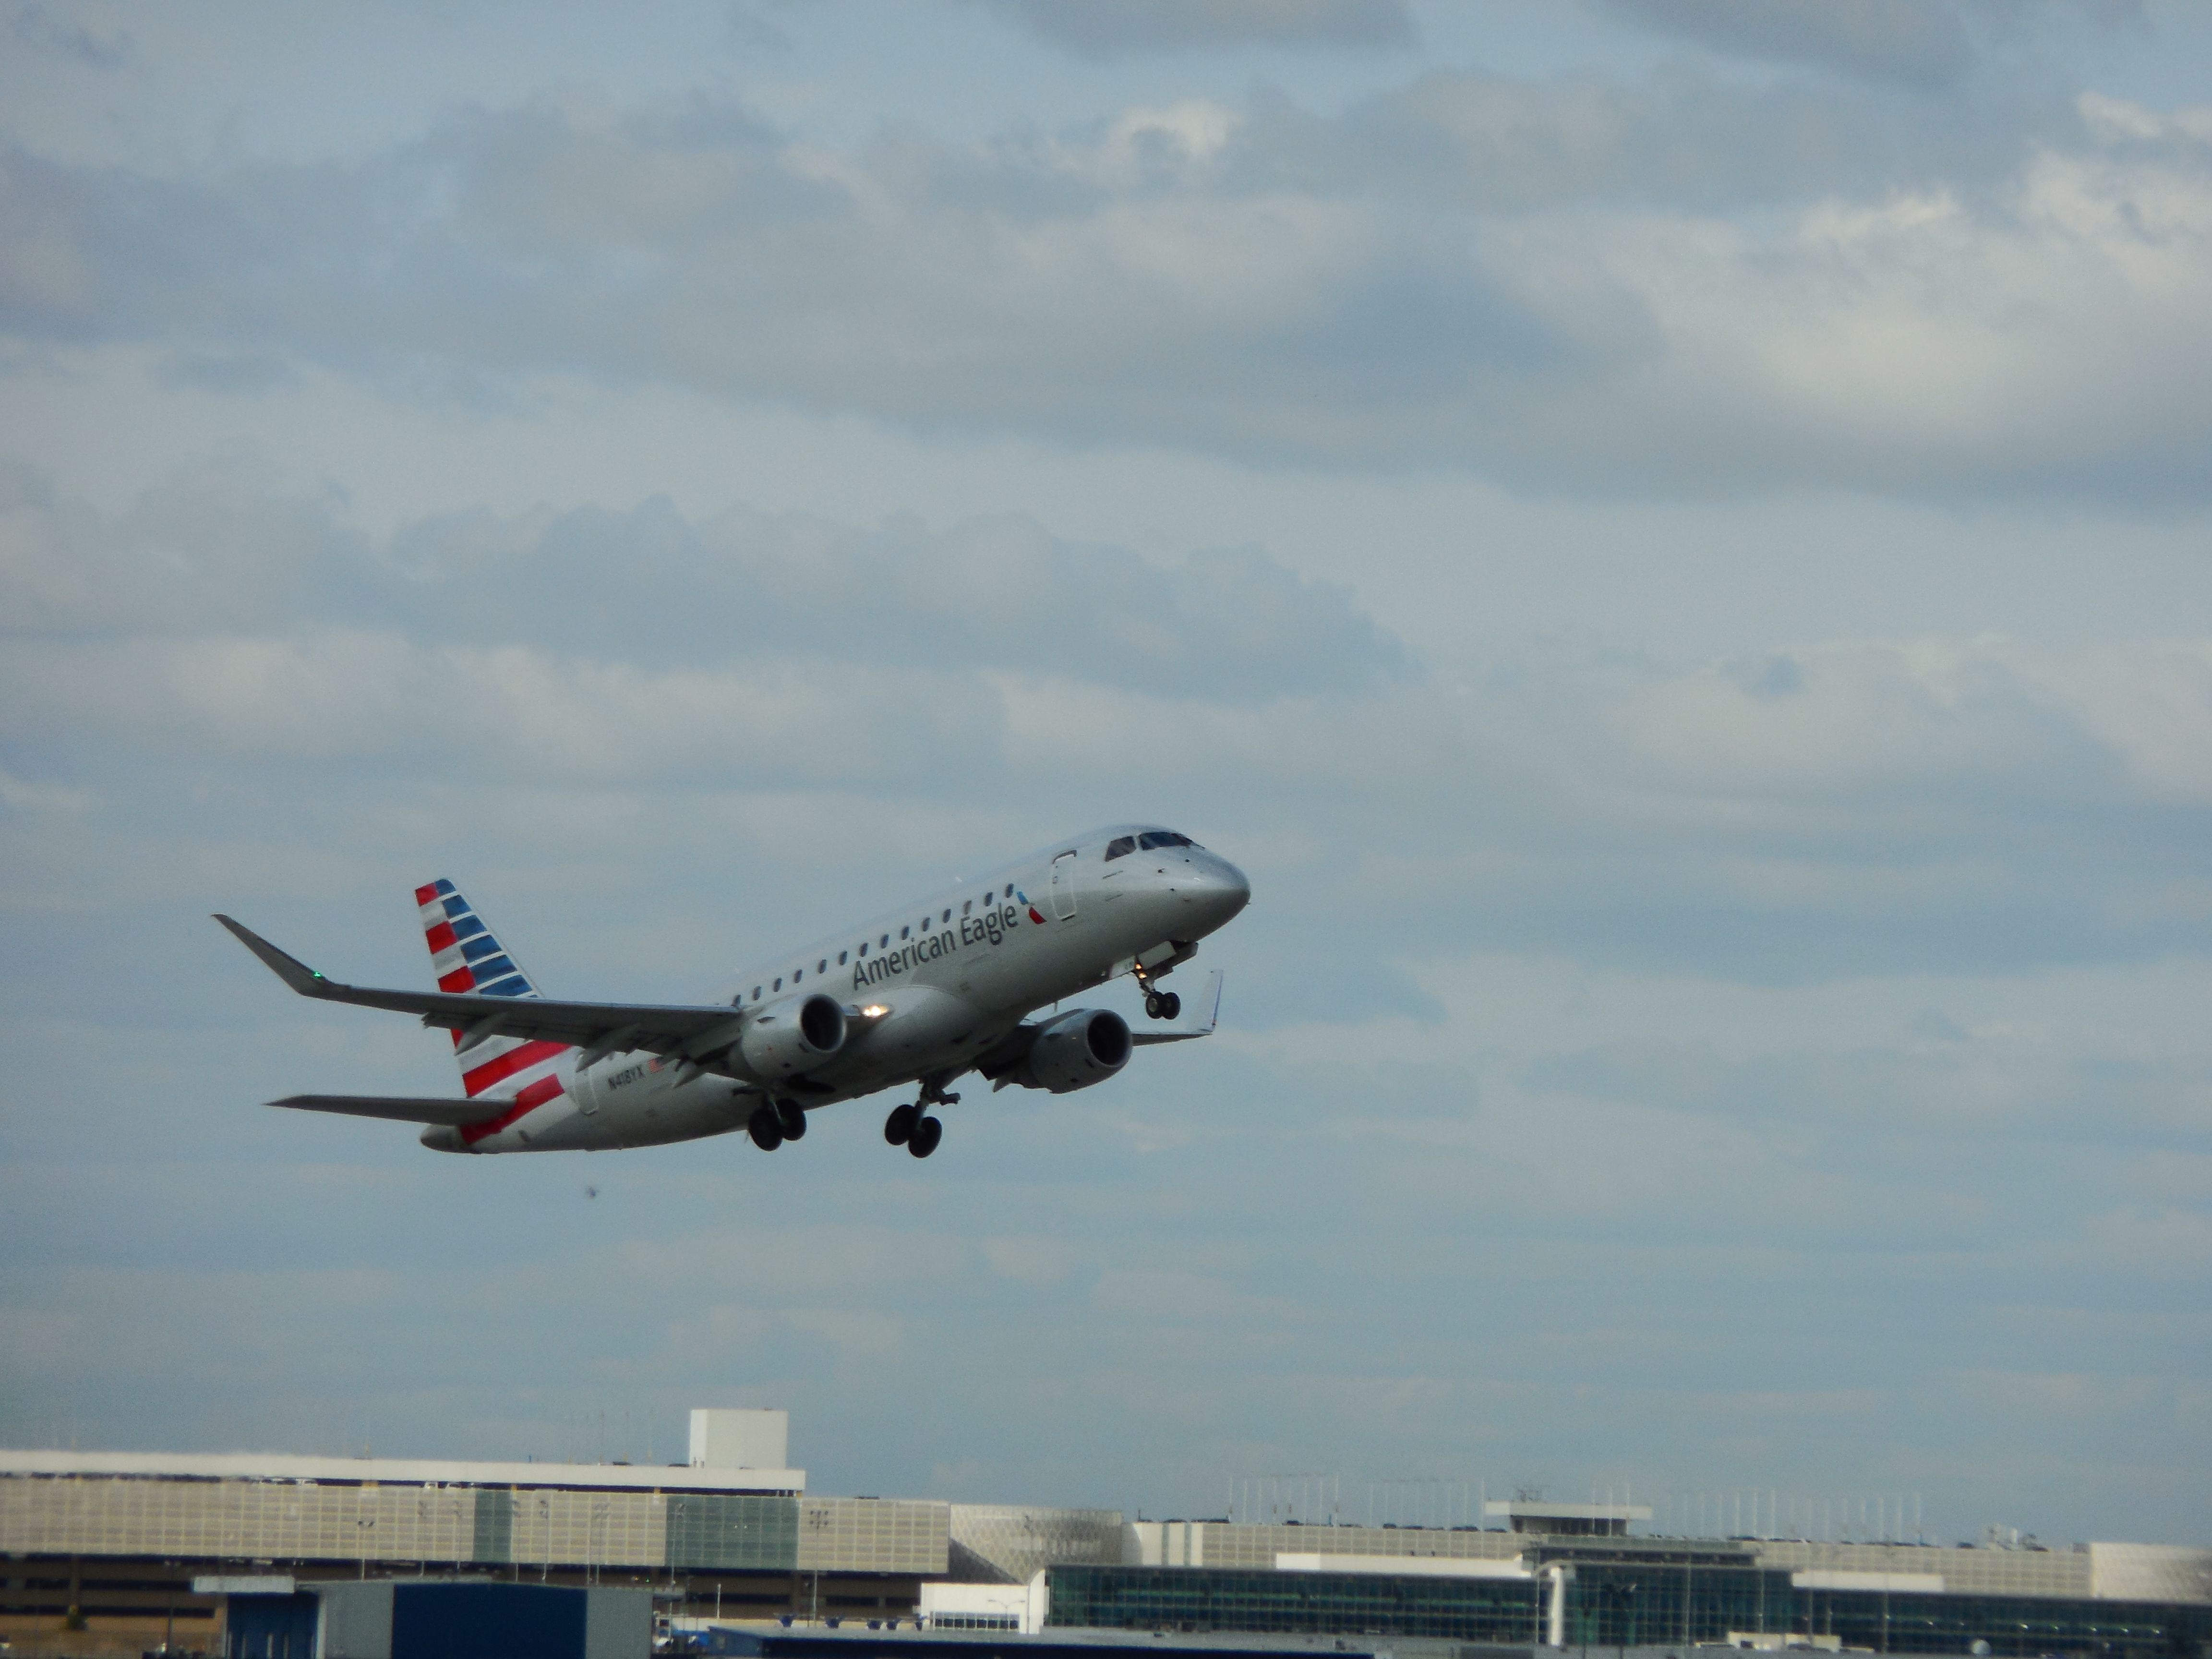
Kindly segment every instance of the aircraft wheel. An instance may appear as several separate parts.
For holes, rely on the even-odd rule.
[[[785,1140],[794,1141],[804,1138],[807,1126],[807,1116],[804,1108],[797,1102],[787,1100],[778,1103],[779,1126]]]
[[[909,1104],[902,1104],[893,1109],[885,1120],[883,1134],[887,1143],[895,1146],[907,1145],[913,1135],[917,1115],[915,1106]]]
[[[1163,1010],[1164,998],[1160,993],[1147,990],[1144,1000],[1145,1012],[1149,1018],[1158,1019],[1164,1018]]]
[[[908,1146],[910,1154],[918,1158],[926,1158],[934,1152],[941,1140],[943,1130],[941,1121],[934,1117],[923,1116],[915,1125]]]
[[[774,1151],[781,1145],[785,1138],[776,1107],[772,1104],[764,1104],[756,1109],[748,1121],[748,1133],[757,1146],[764,1151]]]
[[[1172,992],[1161,994],[1159,1018],[1170,1020],[1179,1018],[1182,1006],[1179,995]]]

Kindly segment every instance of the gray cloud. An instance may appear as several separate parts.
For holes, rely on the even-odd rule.
[[[29,51],[65,58],[101,70],[118,69],[131,60],[133,46],[131,34],[108,21],[99,23],[59,16],[47,5],[15,0],[7,9],[10,30],[17,45]]]
[[[410,653],[440,646],[486,653],[509,647],[590,662],[700,668],[763,659],[836,662],[879,671],[1042,673],[1170,697],[1195,695],[1231,704],[1386,687],[1413,677],[1404,648],[1358,610],[1344,587],[1304,580],[1257,548],[1203,550],[1164,570],[1121,550],[1064,543],[1024,518],[974,520],[940,532],[908,519],[872,531],[736,509],[695,524],[660,501],[623,513],[589,509],[511,520],[478,513],[419,523],[380,549],[340,528],[332,504],[268,491],[251,472],[204,471],[150,491],[112,520],[60,499],[35,471],[0,465],[0,635],[238,637],[301,627],[378,633]]]
[[[1400,47],[1413,46],[1417,33],[1405,0],[981,0],[990,10],[1048,43],[1088,58],[1233,47]]]
[[[1317,115],[1279,95],[1260,94],[1223,163],[1239,188],[1375,197],[1510,216],[1544,211],[1638,209],[1714,216],[1797,204],[1821,196],[1875,199],[1894,192],[1949,189],[1981,202],[2018,170],[2024,142],[2079,145],[2082,124],[2070,105],[2015,104],[1996,122],[1985,113],[1865,88],[1747,84],[1673,66],[1632,82],[1592,73],[1536,81],[1474,70],[1431,70],[1397,89],[1355,102],[1340,115]]]
[[[1251,118],[1205,102],[1131,112],[1087,136],[957,149],[902,131],[843,155],[787,143],[738,112],[698,103],[622,117],[536,106],[458,118],[426,140],[364,162],[170,182],[6,156],[0,325],[25,342],[158,341],[189,374],[267,384],[291,356],[339,368],[404,396],[495,399],[535,374],[568,373],[873,416],[930,433],[1039,431],[1070,443],[1177,443],[1269,463],[1464,467],[1528,488],[1682,493],[1825,483],[1945,496],[2033,492],[2197,499],[2212,420],[2212,282],[2188,251],[2212,229],[2212,155],[2192,122],[2094,100],[1999,175],[1985,153],[1962,194],[1911,144],[1858,144],[1864,113],[1654,82],[1631,96],[1599,85],[1437,76],[1330,124],[1269,106]],[[1856,181],[1869,199],[1811,198],[1759,227],[1658,205],[1672,198],[1781,203],[1794,175],[1802,196]],[[1762,160],[1711,168],[1735,143]]]
[[[1932,88],[1947,86],[1963,76],[1974,62],[1974,42],[1968,21],[1974,13],[1994,9],[1966,0],[1598,0],[1606,10],[1644,27],[1689,39],[1725,52],[1785,63],[1803,64]]]

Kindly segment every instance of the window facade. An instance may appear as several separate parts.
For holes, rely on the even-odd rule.
[[[1164,1568],[1066,1566],[1051,1568],[1048,1625],[1154,1630],[1359,1634],[1372,1632],[1482,1643],[1528,1644],[1541,1638],[1540,1586],[1519,1579],[1400,1578],[1379,1574]]]
[[[2056,1654],[2107,1659],[2203,1659],[2212,1653],[2212,1607],[2067,1597],[1795,1588],[1790,1572],[1758,1566],[1747,1553],[1694,1547],[1606,1553],[1538,1546],[1534,1577],[1464,1578],[1243,1569],[1053,1566],[1048,1624],[1150,1630],[1383,1634],[1522,1645],[1545,1639],[1552,1565],[1567,1568],[1564,1632],[1569,1649],[1725,1644],[1733,1632],[1838,1638],[1843,1648],[1881,1653],[1962,1656],[1984,1642],[1993,1659],[2030,1659]]]

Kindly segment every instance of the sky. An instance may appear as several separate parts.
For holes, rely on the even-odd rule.
[[[823,3],[140,6],[0,0],[0,1443],[459,1456],[677,1456],[690,1406],[783,1406],[813,1490],[1218,1516],[1247,1477],[1325,1473],[1352,1520],[1432,1482],[1652,1502],[1664,1527],[1717,1492],[1906,1504],[1931,1536],[2202,1542],[2212,1433],[2212,11],[2170,0],[834,0]],[[882,1144],[884,1098],[827,1111],[804,1143],[764,1156],[740,1137],[617,1154],[468,1160],[426,1153],[404,1127],[269,1111],[286,1092],[451,1093],[447,1047],[406,1020],[294,999],[207,918],[226,910],[338,978],[426,985],[410,889],[454,878],[553,995],[680,1001],[743,963],[1094,823],[1167,823],[1244,867],[1254,902],[1198,962],[1226,973],[1222,1030],[1069,1097],[969,1088],[927,1165]]]

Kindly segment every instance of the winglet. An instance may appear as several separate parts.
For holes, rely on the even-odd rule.
[[[1211,971],[1198,1000],[1204,1010],[1201,1021],[1192,1028],[1194,1035],[1213,1033],[1217,1025],[1224,976],[1221,969]]]
[[[314,997],[329,996],[331,983],[324,975],[284,952],[230,917],[218,913],[213,916],[297,994]]]

